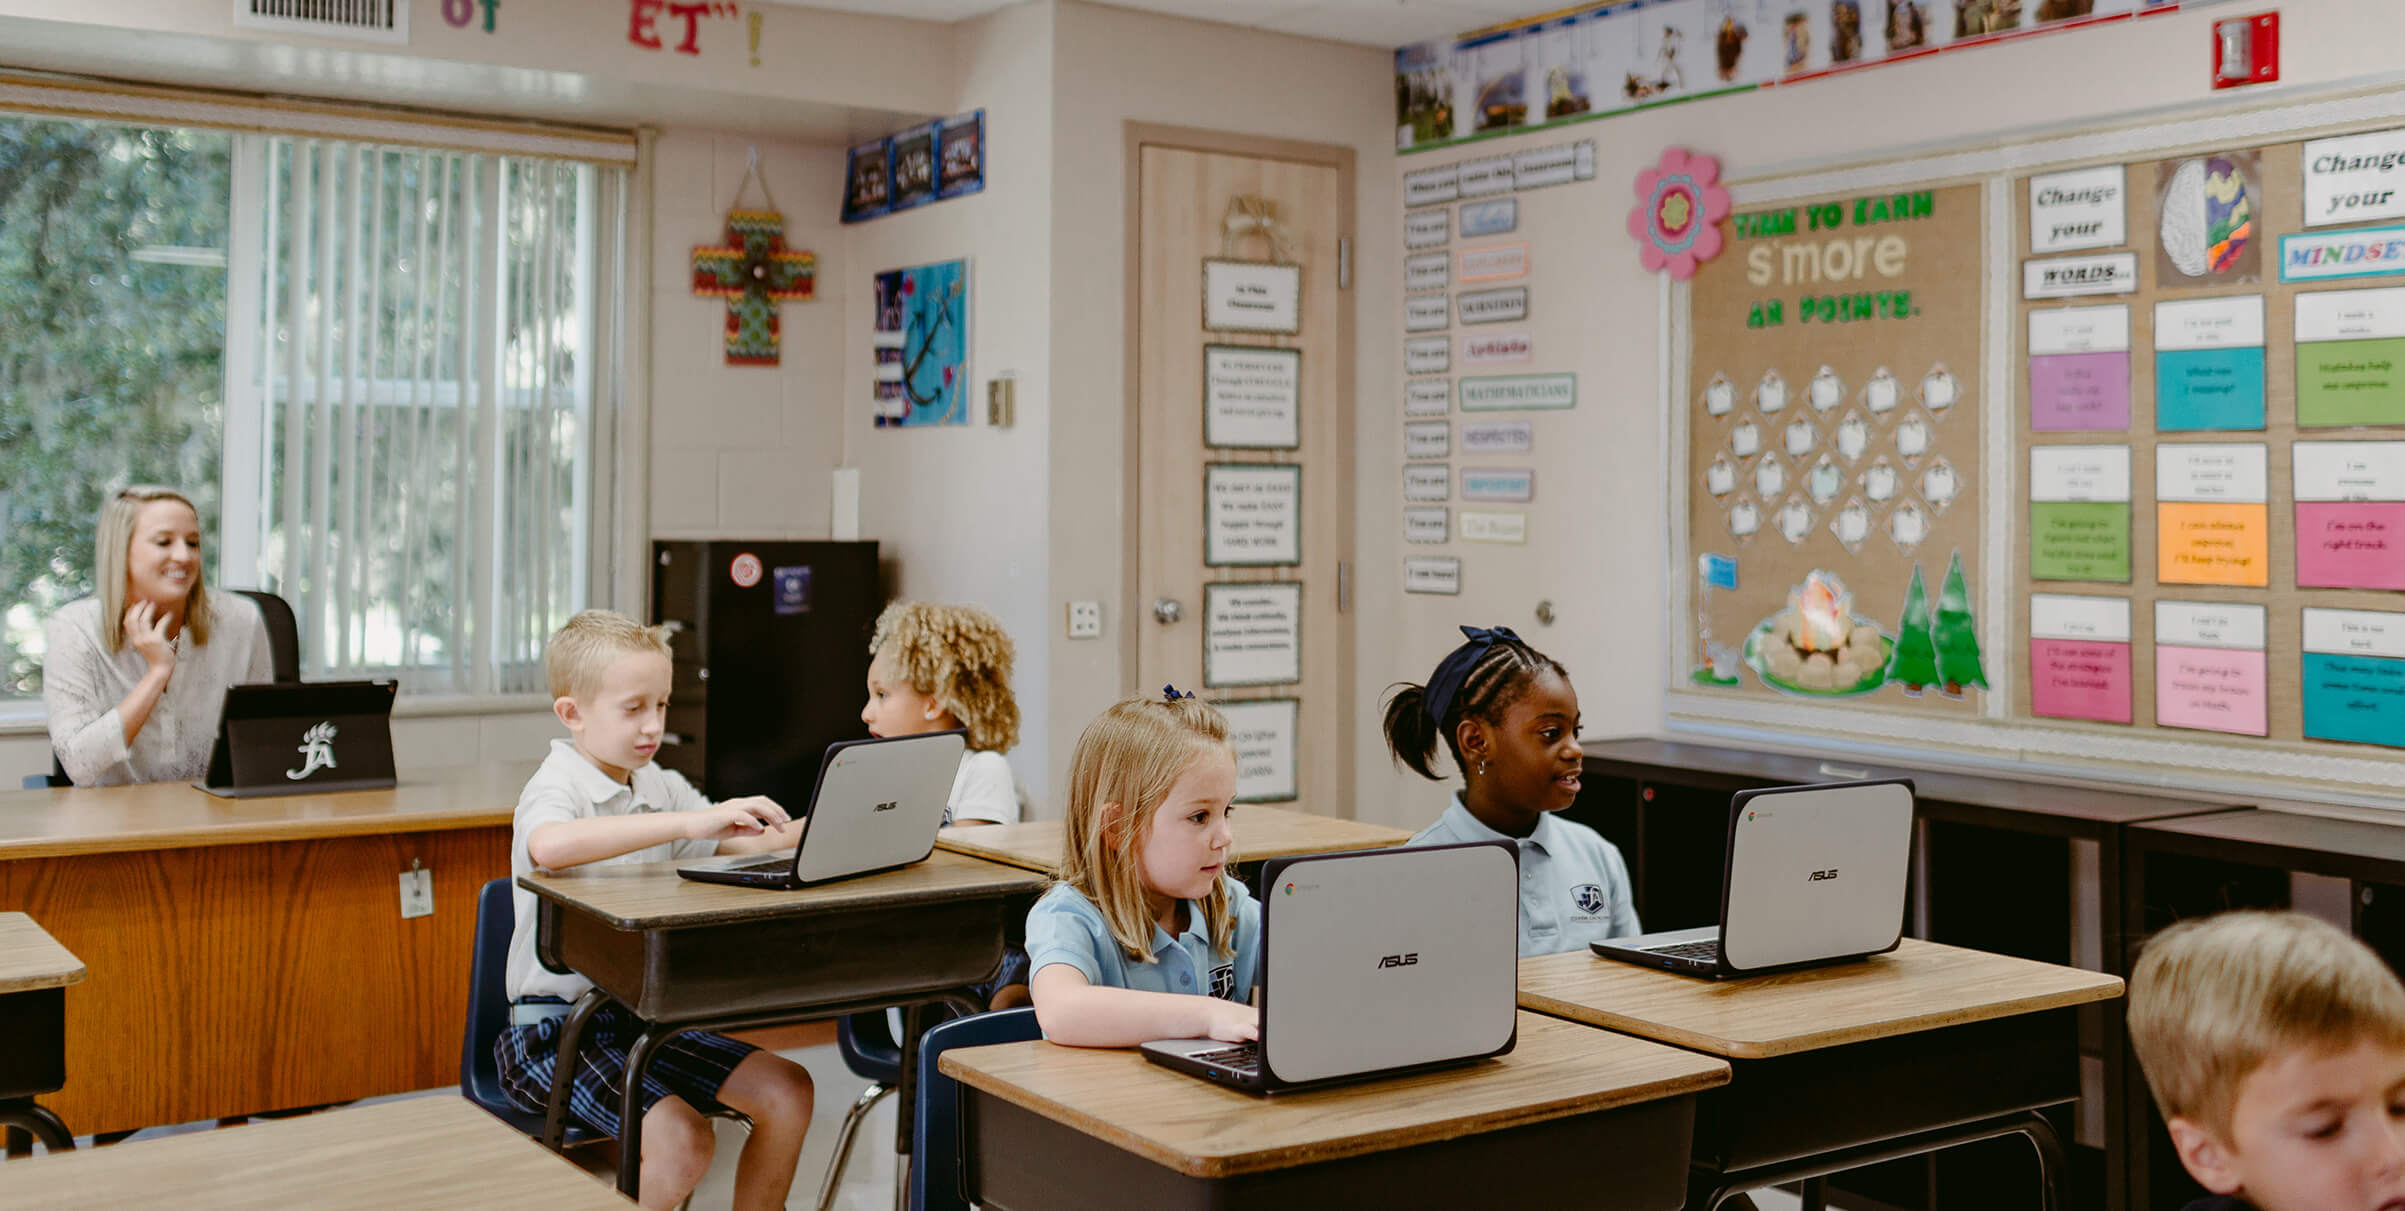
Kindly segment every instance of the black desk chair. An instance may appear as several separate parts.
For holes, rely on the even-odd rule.
[[[66,787],[74,785],[63,769],[63,765],[54,749],[52,768],[49,774],[25,775],[22,779],[22,787],[27,790]]]
[[[276,594],[260,590],[237,589],[232,590],[251,599],[258,607],[270,639],[273,662],[273,677],[276,682],[297,682],[302,679],[298,628],[296,616],[289,603]]]
[[[909,1174],[908,1211],[970,1211],[970,1204],[962,1186],[963,1164],[959,1086],[955,1080],[939,1071],[938,1060],[950,1048],[1035,1040],[1043,1037],[1033,1007],[990,1012],[944,1022],[928,1030],[919,1041],[916,1107],[903,1108],[914,1113],[916,1152]]]

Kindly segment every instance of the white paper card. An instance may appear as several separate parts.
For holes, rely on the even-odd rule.
[[[2292,447],[2295,500],[2320,502],[2351,501],[2405,501],[2405,442],[2296,442]],[[1466,425],[1464,433],[1465,450],[1469,448]]]
[[[2381,612],[2305,608],[2303,612],[2303,651],[2330,654],[2346,654],[2405,659],[2405,614]]]
[[[2126,170],[2118,164],[2031,177],[2030,182],[2030,250],[2041,253],[2118,246],[2126,243],[2127,200],[2125,194]]]
[[[1299,701],[1292,698],[1215,703],[1227,721],[1230,746],[1237,760],[1236,801],[1242,803],[1288,802],[1299,797],[1296,753],[1299,728]]]
[[[1434,294],[1409,297],[1405,301],[1404,331],[1411,332],[1441,330],[1450,326],[1449,296],[1441,292]]]
[[[1512,332],[1468,335],[1461,338],[1462,360],[1466,365],[1480,365],[1529,361],[1532,356],[1533,348],[1531,334],[1524,330]]]
[[[1533,425],[1528,422],[1465,422],[1461,427],[1462,448],[1465,454],[1529,452],[1533,446]]]
[[[1213,566],[1293,565],[1300,562],[1298,526],[1301,468],[1293,465],[1211,464],[1206,466],[1206,564]]]
[[[1527,526],[1527,514],[1517,512],[1476,512],[1465,510],[1460,514],[1460,536],[1463,541],[1511,544],[1522,544],[1526,542]]]
[[[2259,651],[2265,647],[2266,609],[2261,605],[2159,601],[2155,605],[2155,643],[2162,644]]]
[[[2296,342],[2366,339],[2391,339],[2405,336],[2405,287],[2377,289],[2299,293],[2294,298]]]
[[[1533,500],[1533,470],[1525,468],[1465,468],[1462,474],[1462,499],[1466,501],[1511,502],[1527,502]]]
[[[1461,588],[1461,562],[1456,557],[1409,557],[1404,560],[1405,592],[1416,594],[1459,595]]]
[[[2170,351],[2263,346],[2265,339],[2265,309],[2262,295],[2249,295],[2155,303],[2153,341],[2157,351]]]
[[[1420,379],[1407,382],[1406,388],[1404,413],[1407,417],[1445,415],[1451,408],[1451,379]]]
[[[1417,249],[1445,244],[1450,241],[1451,212],[1448,208],[1410,213],[1405,217],[1404,244],[1407,249]]]
[[[1450,284],[1450,255],[1440,252],[1415,254],[1404,259],[1405,289],[1413,292],[1447,288]]]
[[[2305,142],[2304,149],[2304,220],[2307,227],[2347,224],[2405,215],[2405,130],[2391,130]]]
[[[1300,680],[1301,584],[1271,583],[1267,584],[1205,584],[1205,683],[1207,687],[1289,684]]]
[[[1204,263],[1204,327],[1209,330],[1293,334],[1299,332],[1301,269],[1295,265],[1219,260],[1209,260]]]
[[[2137,286],[2136,253],[2114,253],[2024,261],[2024,299],[2060,298],[2131,293]]]
[[[1523,277],[1528,272],[1528,253],[1526,245],[1516,243],[1463,250],[1459,253],[1459,278],[1466,283]]]
[[[1461,197],[1474,197],[1512,191],[1514,187],[1514,161],[1509,155],[1462,162],[1459,166],[1459,192]]]
[[[1450,499],[1450,467],[1446,464],[1427,464],[1423,465],[1405,465],[1404,470],[1404,499],[1411,501],[1444,501]]]
[[[1443,507],[1413,507],[1404,509],[1405,540],[1409,544],[1442,544],[1451,540],[1450,509]]]
[[[2210,444],[2165,444],[2156,446],[2156,495],[2160,501],[2234,503],[2262,503],[2268,498],[2267,447],[2261,443],[2214,443]]]
[[[1300,350],[1222,345],[1206,346],[1204,359],[1206,444],[1215,447],[1292,449],[1299,445],[1299,397],[1302,354]]]
[[[2096,446],[2041,446],[2030,449],[2031,477],[2030,498],[2035,501],[2092,501],[2125,502],[2131,499],[2130,448],[2125,445]]]
[[[1405,207],[1415,207],[1453,201],[1459,196],[1458,182],[1459,165],[1445,165],[1440,167],[1409,172],[1403,175]]]
[[[2131,638],[2131,604],[2127,599],[2062,595],[2037,594],[2030,597],[2030,633],[2032,638],[2077,641],[2129,642]]]
[[[2029,354],[2040,355],[2125,351],[2130,347],[2129,308],[2125,305],[2109,305],[2043,309],[2029,312]]]
[[[1450,456],[1451,426],[1447,421],[1407,422],[1404,427],[1406,459],[1440,459]]]
[[[1528,289],[1523,286],[1477,291],[1465,291],[1458,298],[1459,319],[1463,325],[1473,325],[1524,320],[1528,317]]]
[[[1450,369],[1450,339],[1444,336],[1406,338],[1404,345],[1406,374],[1444,373]]]

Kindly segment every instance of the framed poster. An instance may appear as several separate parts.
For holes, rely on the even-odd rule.
[[[1221,464],[1205,465],[1205,565],[1212,567],[1293,566],[1300,564],[1299,510],[1302,467],[1296,464]]]
[[[1215,703],[1227,720],[1230,744],[1235,753],[1237,768],[1236,803],[1291,802],[1299,797],[1296,754],[1298,749],[1299,698],[1275,698]]]
[[[843,222],[850,223],[885,215],[891,208],[890,167],[890,139],[880,139],[851,148],[848,154],[847,185],[841,216]]]
[[[1300,636],[1303,586],[1299,583],[1213,583],[1204,585],[1204,627],[1203,678],[1206,689],[1294,684],[1301,680]]]
[[[1299,335],[1301,274],[1300,265],[1215,259],[1204,260],[1203,327],[1208,331],[1269,333],[1285,335]]]
[[[1300,448],[1299,401],[1302,350],[1207,343],[1204,349],[1204,445],[1217,448],[1290,450]]]

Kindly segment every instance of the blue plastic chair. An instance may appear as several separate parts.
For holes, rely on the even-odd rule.
[[[534,1139],[542,1137],[544,1114],[520,1110],[510,1102],[502,1088],[494,1052],[495,1040],[511,1024],[510,1002],[505,985],[508,952],[514,926],[513,880],[507,877],[490,880],[479,890],[468,1000],[467,1020],[460,1065],[460,1088],[464,1097]],[[571,1121],[565,1125],[564,1148],[598,1141],[599,1137]]]
[[[998,1011],[952,1020],[933,1027],[919,1041],[917,1099],[913,1117],[916,1154],[910,1172],[909,1211],[969,1211],[970,1205],[961,1188],[962,1151],[958,1083],[939,1072],[938,1058],[951,1048],[1036,1040],[1042,1037],[1033,1007]]]
[[[831,1211],[861,1124],[878,1103],[897,1090],[900,1080],[902,1058],[901,1047],[894,1041],[886,1012],[852,1014],[838,1020],[837,1043],[842,1060],[853,1074],[869,1081],[849,1109],[842,1124],[816,1205],[820,1211]]]

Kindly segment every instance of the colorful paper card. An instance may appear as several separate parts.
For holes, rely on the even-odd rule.
[[[2296,442],[2292,448],[2295,506],[2297,579],[2298,586],[2405,591],[2405,442]]]
[[[2087,720],[2126,724],[2132,721],[2133,685],[2130,634],[2130,604],[2126,599],[2037,594],[2030,598],[2031,710],[2039,717]]]
[[[2257,605],[2160,601],[2155,604],[2155,694],[2157,723],[2162,726],[2267,736],[2267,674],[2265,660],[2266,608]]]
[[[2160,431],[2227,430],[2262,430],[2265,426],[2264,385],[2264,302],[2259,294],[2156,303],[2154,311],[2154,328],[2157,405],[2156,424]]]
[[[2156,447],[2156,466],[2158,581],[2167,584],[2195,584],[2263,587],[2268,585],[2268,484],[2266,447],[2259,443],[2230,444],[2166,444]]]
[[[2031,449],[2030,534],[2031,578],[2038,580],[2128,582],[2130,578],[2130,491],[2129,446],[2042,446]]]
[[[2130,425],[2130,325],[2127,305],[2042,309],[2029,313],[2029,365],[2031,424],[2034,431],[2122,430]]]
[[[2298,425],[2304,427],[2405,424],[2405,286],[2380,289],[2302,293],[2294,298]]]
[[[2405,747],[2405,613],[2303,609],[2302,699],[2304,735],[2308,738]]]

